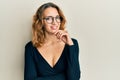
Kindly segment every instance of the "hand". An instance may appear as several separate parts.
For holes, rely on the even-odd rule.
[[[55,34],[57,38],[64,42],[64,43],[69,45],[73,45],[73,42],[69,35],[67,31],[62,30],[58,30]]]

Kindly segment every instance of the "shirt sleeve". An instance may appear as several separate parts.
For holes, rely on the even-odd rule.
[[[43,79],[43,77],[39,77],[37,76],[37,72],[34,59],[33,57],[33,53],[32,49],[33,51],[32,46],[33,48],[32,43],[28,43],[25,47],[25,62],[24,75],[24,80],[49,80],[49,78],[48,77],[44,77]]]
[[[79,48],[78,43],[76,39],[72,39],[72,40],[74,44],[75,45],[69,46],[68,44],[68,48],[67,59],[67,64],[68,62],[67,69],[67,76],[68,80],[79,80],[80,78],[81,72],[80,71],[79,58]]]

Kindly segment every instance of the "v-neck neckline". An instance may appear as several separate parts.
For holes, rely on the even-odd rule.
[[[42,59],[50,68],[54,69],[60,61],[63,55],[64,51],[66,47],[66,44],[65,44],[61,54],[59,58],[53,67],[49,64],[47,60],[43,57],[36,47],[35,48],[38,54]]]

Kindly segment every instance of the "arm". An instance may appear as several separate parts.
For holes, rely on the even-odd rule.
[[[32,53],[33,54],[32,48],[33,50],[32,43],[28,43],[25,47],[25,62],[24,75],[24,80],[49,80],[48,77],[43,77],[45,78],[41,77],[39,77],[38,78],[37,73],[34,60]]]
[[[68,44],[68,49],[67,60],[68,64],[67,69],[67,76],[68,80],[79,80],[80,78],[80,73],[79,60],[79,48],[77,40],[73,39],[72,40],[74,44],[74,45],[69,46]]]
[[[68,64],[67,69],[67,76],[68,80],[79,80],[80,78],[80,72],[79,61],[79,57],[78,59],[79,55],[79,48],[77,40],[73,39],[71,39],[67,31],[62,30],[58,30],[55,34],[57,37],[59,39],[65,43],[66,45],[67,43],[68,49],[67,60]]]

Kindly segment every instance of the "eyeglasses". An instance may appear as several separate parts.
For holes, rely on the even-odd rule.
[[[59,16],[54,17],[50,16],[46,16],[48,17],[43,18],[48,24],[52,24],[55,19],[57,23],[60,23],[61,21],[61,17]]]

